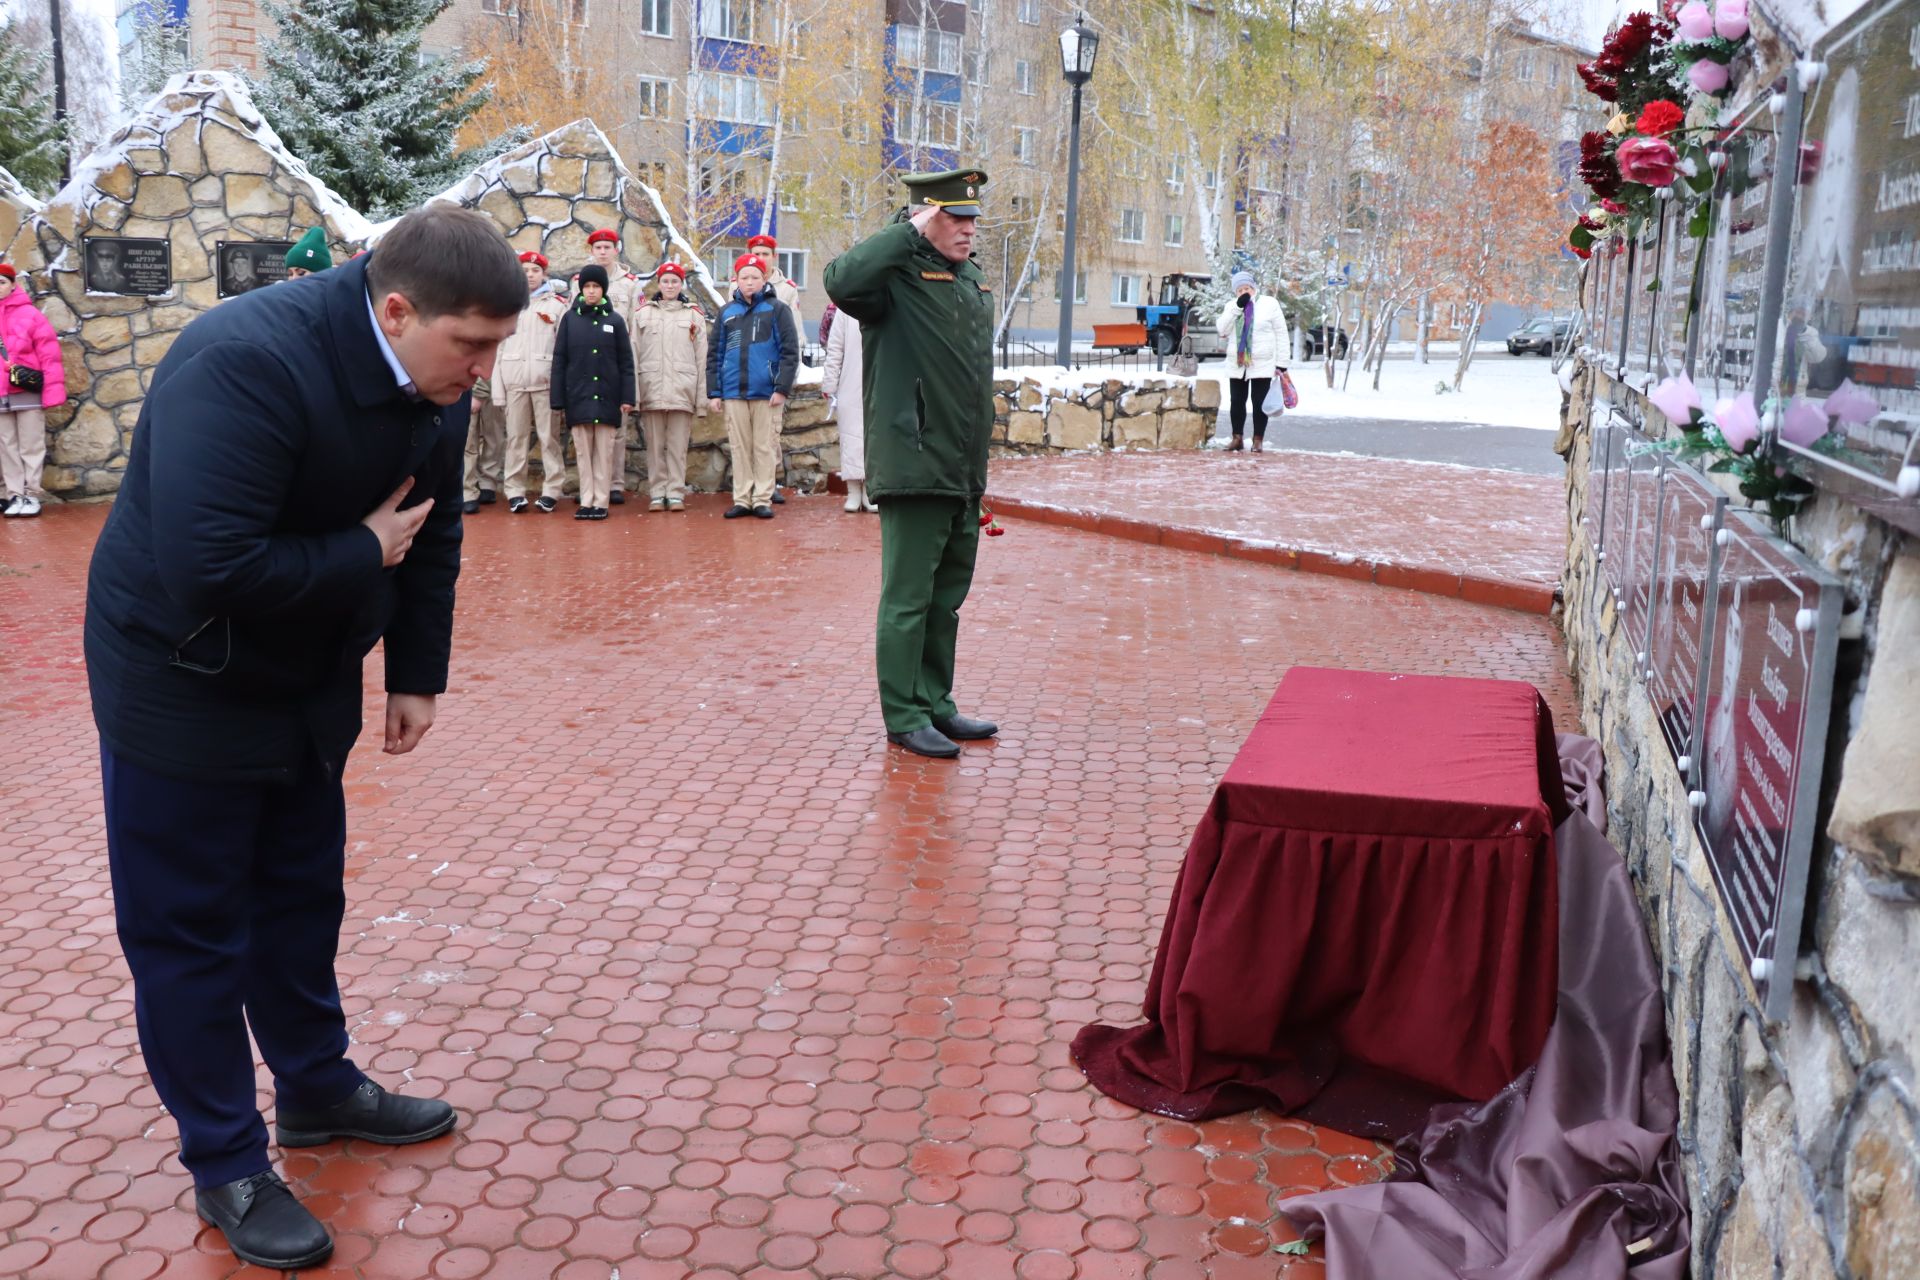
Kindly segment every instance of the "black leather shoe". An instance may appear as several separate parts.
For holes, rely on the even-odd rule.
[[[784,505],[786,500],[777,486],[773,491],[772,502],[775,504]]]
[[[301,1205],[277,1174],[266,1171],[237,1181],[195,1192],[196,1211],[202,1220],[222,1231],[233,1254],[245,1262],[277,1271],[289,1271],[315,1266],[331,1255],[334,1245],[325,1228]]]
[[[624,505],[626,500],[623,491],[612,491],[610,495],[610,501],[611,505]]]
[[[598,521],[608,519],[610,515],[609,508],[592,508],[591,519]]]
[[[752,513],[756,518],[765,519],[770,519],[774,518],[775,514],[770,506],[766,505],[753,507]]]
[[[724,519],[735,519],[752,515],[752,509],[741,505],[735,504],[722,514]]]
[[[479,492],[478,502],[482,505],[494,505],[497,500],[497,495],[496,491],[482,488]]]
[[[593,508],[582,506],[577,507],[573,518],[577,520],[591,520],[593,517]]]
[[[991,722],[979,720],[956,714],[954,717],[933,719],[933,726],[948,738],[957,741],[983,740],[991,738],[997,734],[998,726]]]
[[[480,504],[476,501],[472,500],[463,501],[462,508],[463,514],[471,515],[477,513]]]
[[[511,514],[522,514],[528,507],[528,501],[524,496],[510,499],[508,503],[508,509]]]
[[[888,741],[918,755],[939,759],[950,759],[960,755],[961,748],[933,726],[929,725],[909,732],[888,734]]]
[[[345,1101],[327,1110],[310,1112],[282,1110],[276,1116],[277,1140],[282,1147],[310,1147],[341,1138],[355,1138],[387,1145],[405,1145],[437,1138],[453,1129],[457,1116],[450,1105],[442,1101],[406,1097],[388,1092],[368,1079]]]

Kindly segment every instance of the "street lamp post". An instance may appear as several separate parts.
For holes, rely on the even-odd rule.
[[[1072,88],[1072,110],[1065,213],[1065,228],[1062,269],[1060,280],[1060,312],[1057,357],[1062,366],[1071,368],[1072,320],[1076,278],[1075,261],[1082,91],[1093,72],[1099,37],[1087,24],[1083,13],[1060,37],[1063,75]]]

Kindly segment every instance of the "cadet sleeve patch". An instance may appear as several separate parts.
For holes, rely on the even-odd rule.
[[[990,293],[992,288],[984,281],[976,281],[978,289],[983,293]]]
[[[953,282],[956,278],[952,272],[921,270],[920,275],[923,280]]]

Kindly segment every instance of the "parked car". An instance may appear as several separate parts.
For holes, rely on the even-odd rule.
[[[1507,336],[1506,345],[1510,354],[1517,355],[1529,351],[1544,356],[1550,356],[1556,348],[1564,348],[1568,343],[1573,321],[1569,318],[1538,317]]]
[[[1308,358],[1321,358],[1331,342],[1335,359],[1345,359],[1348,355],[1349,337],[1345,329],[1324,325],[1311,326],[1305,330]]]

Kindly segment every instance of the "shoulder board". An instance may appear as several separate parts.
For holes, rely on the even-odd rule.
[[[990,285],[984,279],[975,281],[978,288],[981,292],[991,292]]]
[[[922,270],[919,276],[924,280],[934,281],[953,282],[957,278],[953,272]]]

